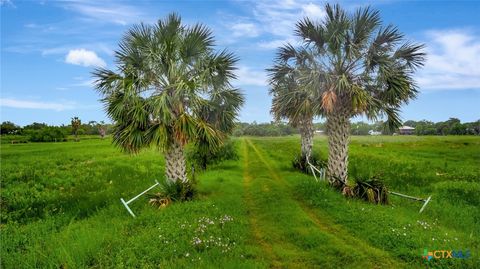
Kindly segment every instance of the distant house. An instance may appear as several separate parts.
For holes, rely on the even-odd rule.
[[[415,133],[415,129],[414,127],[406,126],[402,126],[400,127],[399,128],[399,134],[404,135],[411,135]]]
[[[370,135],[381,135],[382,133],[383,132],[371,130],[367,133]]]
[[[320,135],[324,135],[325,132],[322,130],[315,130],[315,134]]]

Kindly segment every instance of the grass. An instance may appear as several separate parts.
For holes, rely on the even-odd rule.
[[[465,268],[480,268],[480,168],[480,139],[476,137],[352,137],[349,169],[352,178],[382,177],[391,190],[422,197],[432,196],[432,200],[423,213],[419,214],[420,203],[391,196],[391,205],[381,206],[345,198],[321,182],[315,182],[313,177],[296,172],[291,167],[291,160],[299,150],[299,138],[294,136],[278,138],[240,138],[235,141],[241,160],[223,162],[198,175],[199,196],[194,201],[174,204],[158,211],[149,205],[145,196],[130,205],[138,217],[133,220],[118,199],[132,197],[163,177],[163,158],[155,149],[147,150],[136,156],[123,155],[106,140],[93,139],[77,142],[1,145],[1,268],[7,268],[193,268],[315,268]],[[434,259],[427,263],[420,259],[424,249],[470,250],[470,259]],[[315,150],[326,157],[327,146],[325,137],[315,137]]]

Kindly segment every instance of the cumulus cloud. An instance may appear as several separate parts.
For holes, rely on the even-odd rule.
[[[230,28],[233,32],[233,36],[236,37],[256,37],[260,34],[260,30],[255,23],[238,23],[237,24],[233,24]]]
[[[236,71],[237,79],[233,84],[238,86],[239,85],[263,86],[267,86],[267,77],[265,71],[261,70],[253,70],[248,67],[244,66],[240,66]]]
[[[76,65],[80,65],[88,67],[89,66],[102,67],[106,67],[106,62],[101,58],[93,51],[88,50],[84,49],[74,49],[69,51],[67,55],[66,54],[65,62],[68,63]]]
[[[418,74],[417,80],[421,89],[430,90],[463,89],[480,89],[480,36],[468,31],[460,30],[442,30],[444,31],[435,30],[426,33],[427,59],[425,66]]]
[[[61,111],[66,110],[73,109],[75,108],[73,104],[60,103],[46,102],[33,101],[25,100],[21,100],[9,98],[0,98],[0,106],[5,107],[15,108],[28,109],[39,109],[48,110]]]
[[[311,3],[309,3],[301,6],[303,15],[312,19],[321,19],[325,17],[326,15],[325,10],[324,10],[319,6],[315,4]]]
[[[309,2],[298,0],[290,0],[278,1],[264,0],[255,2],[253,13],[255,19],[263,31],[273,35],[273,39],[269,41],[262,41],[259,45],[260,48],[271,49],[276,48],[276,44],[290,42],[294,37],[294,29],[297,22],[305,17],[315,20],[320,20],[324,18],[326,14],[322,6]]]

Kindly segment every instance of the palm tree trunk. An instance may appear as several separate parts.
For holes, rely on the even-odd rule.
[[[335,112],[327,116],[327,124],[328,138],[329,152],[327,170],[327,175],[333,185],[340,187],[347,183],[348,169],[348,152],[349,134],[350,126],[349,117],[347,114]]]
[[[299,129],[301,137],[301,152],[302,156],[310,157],[312,152],[313,144],[313,138],[314,134],[313,125],[312,119],[307,119],[302,122]]]
[[[174,142],[167,151],[165,155],[165,159],[166,163],[165,171],[167,180],[171,182],[175,182],[179,181],[184,183],[188,181],[186,170],[186,164],[184,154],[184,150],[183,145],[177,142]]]

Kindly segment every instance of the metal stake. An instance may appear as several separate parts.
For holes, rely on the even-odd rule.
[[[131,199],[127,201],[126,201],[122,198],[120,198],[120,199],[122,203],[126,208],[131,215],[135,218],[136,216],[133,212],[128,205],[129,204],[138,198],[142,195],[144,194],[155,187],[160,184],[156,179],[155,181],[156,183],[147,189]]]

